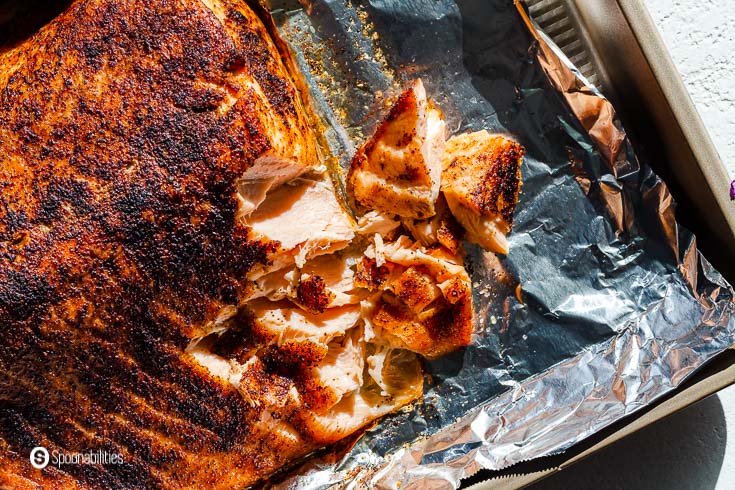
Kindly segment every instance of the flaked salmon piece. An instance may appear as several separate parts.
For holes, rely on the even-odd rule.
[[[416,378],[416,374],[412,372],[413,367],[417,361],[417,357],[415,353],[402,349],[396,349],[386,345],[371,345],[373,352],[366,357],[367,370],[370,377],[381,388],[381,395],[386,396],[390,396],[405,390],[408,386],[409,391],[415,391],[411,386]]]
[[[379,373],[373,368],[373,372],[381,379],[382,385],[371,379],[357,391],[343,397],[339,402],[324,413],[304,412],[298,414],[299,421],[308,431],[310,437],[322,444],[332,443],[358,430],[377,418],[387,414],[419,398],[423,393],[423,376],[418,358],[410,353],[385,357]],[[388,395],[384,394],[383,385],[389,390]]]
[[[296,305],[307,311],[314,313],[320,313],[330,306],[337,306],[350,303],[343,300],[336,304],[332,304],[336,298],[336,294],[329,290],[324,278],[316,274],[301,274],[297,268],[287,268],[270,273],[255,280],[252,293],[248,299],[266,298],[271,301],[277,301],[288,299]]]
[[[353,267],[357,259],[348,253],[339,253],[319,256],[307,262],[304,267],[300,269],[301,274],[296,293],[299,304],[308,305],[304,300],[310,296],[310,292],[318,294],[318,304],[325,304],[326,308],[358,304],[365,296],[365,292],[355,288]]]
[[[343,254],[329,254],[315,257],[307,262],[302,268],[291,267],[272,272],[258,278],[254,281],[248,299],[266,298],[272,301],[278,301],[288,299],[306,310],[319,313],[328,308],[342,306],[350,304],[357,304],[366,295],[355,288],[353,266],[356,261],[353,257]]]
[[[237,197],[239,201],[238,216],[246,218],[264,201],[268,192],[293,179],[305,173],[309,169],[294,161],[269,155],[257,159],[255,164],[243,174],[238,182],[238,187]]]
[[[353,305],[357,304],[367,295],[359,290],[344,292],[333,287],[324,276],[316,274],[302,274],[296,289],[296,293],[292,300],[298,305],[308,311],[317,313],[322,312],[326,309],[348,305]]]
[[[298,414],[300,424],[308,433],[309,437],[319,444],[331,444],[357,431],[376,419],[393,412],[398,408],[408,404],[420,397],[423,393],[423,385],[417,381],[412,387],[413,391],[406,390],[395,396],[380,396],[380,394],[362,390],[347,396],[325,413],[302,412]]]
[[[415,352],[429,359],[435,359],[470,344],[472,332],[472,314],[471,291],[465,287],[464,280],[454,283],[453,298],[457,301],[453,304],[443,298],[438,300],[429,308],[417,314],[395,296],[385,293],[377,300],[370,319],[370,325],[376,336],[393,347],[405,349]]]
[[[439,283],[448,279],[459,275],[466,274],[462,257],[442,248],[426,248],[415,242],[403,234],[394,242],[383,244],[382,251],[386,261],[406,267],[415,266],[422,266],[432,274]],[[370,253],[368,248],[366,256]]]
[[[435,214],[434,204],[439,194],[441,173],[441,160],[445,142],[445,125],[440,112],[431,106],[427,99],[425,90],[421,80],[416,80],[406,91],[401,94],[386,118],[379,126],[373,137],[359,149],[352,161],[347,180],[347,187],[358,207],[406,217],[425,218]]]
[[[521,183],[520,167],[526,150],[519,144],[500,135],[492,135],[485,130],[451,137],[447,142],[442,163],[442,190],[452,214],[467,232],[467,239],[491,251],[507,254],[508,250],[506,235],[511,229]]]
[[[291,379],[268,371],[260,357],[254,353],[242,362],[223,357],[211,351],[213,336],[187,348],[188,353],[193,356],[195,362],[202,366],[226,387],[231,386],[239,392],[245,402],[260,412],[260,416],[255,416],[250,422],[252,431],[262,431],[279,440],[283,450],[298,451],[298,446],[304,444],[302,435],[282,414],[287,406],[296,407],[301,405],[302,399],[295,383]],[[327,350],[322,345],[321,350]]]
[[[341,293],[348,293],[354,291],[354,273],[353,266],[357,262],[356,258],[348,254],[339,253],[319,256],[307,262],[301,270],[303,275],[318,275],[324,279],[327,287],[330,291],[336,294]]]
[[[362,329],[358,327],[349,332],[341,339],[337,339],[329,343],[327,354],[313,371],[313,379],[323,390],[329,393],[329,397],[324,397],[324,403],[318,408],[322,411],[330,408],[340,401],[344,396],[357,391],[362,387],[365,362],[365,344]]]
[[[299,279],[294,296],[292,299],[296,304],[307,311],[314,313],[323,313],[335,299],[335,294],[328,289],[324,278],[316,274],[312,275],[304,274]]]
[[[256,331],[260,336],[271,338],[273,342],[280,344],[289,340],[308,340],[325,345],[336,337],[344,335],[346,331],[354,327],[360,319],[360,310],[359,305],[348,305],[327,309],[322,313],[314,313],[307,311],[287,301],[273,302],[263,298],[248,302],[244,308],[252,315],[253,321],[252,330]]]
[[[471,281],[462,263],[462,257],[442,247],[427,249],[403,235],[395,242],[383,244],[381,252],[385,261],[383,268],[372,267],[371,249],[366,250],[366,274],[372,281],[373,289],[380,292],[362,301],[362,309],[366,333],[394,348],[407,349],[432,359],[470,344],[472,332],[472,302]]]
[[[309,440],[321,444],[334,442],[366,425],[376,418],[389,413],[421,396],[423,392],[423,376],[418,358],[413,353],[384,345],[367,347],[361,327],[354,327],[325,345],[311,340],[289,340],[283,344],[259,351],[240,364],[213,354],[203,345],[192,350],[192,355],[214,375],[232,384],[249,404],[258,409],[262,415],[257,423],[261,430],[272,431],[281,438],[296,444],[304,440],[305,433]]]
[[[279,301],[288,298],[293,295],[293,292],[298,280],[298,272],[296,268],[291,267],[287,267],[263,275],[254,280],[249,293],[246,298],[248,301],[259,298],[266,298],[272,301]]]
[[[276,250],[268,255],[268,264],[255,266],[248,274],[249,279],[255,279],[271,271],[281,269],[292,264],[301,267],[311,258],[336,251],[346,247],[355,235],[355,227],[352,220],[339,203],[332,186],[328,181],[318,181],[303,179],[295,179],[270,193],[257,209],[246,218],[246,223],[254,234],[254,239],[262,243],[273,244]]]
[[[302,401],[294,380],[280,369],[275,371],[269,368],[269,363],[265,358],[269,353],[263,353],[263,357],[259,356],[253,356],[241,367],[242,373],[239,382],[235,383],[235,387],[242,395],[245,400],[252,406],[267,410],[276,411],[289,405],[294,406],[300,406]],[[286,347],[287,352],[294,343]],[[302,343],[299,347],[304,347],[308,344]],[[322,345],[322,358],[324,348]]]
[[[397,230],[401,225],[401,221],[396,220],[394,215],[390,215],[373,210],[372,210],[359,217],[357,225],[357,233],[362,235],[371,236],[378,234],[382,236],[389,236]]]
[[[187,347],[187,352],[192,355],[195,361],[206,368],[210,373],[226,383],[235,384],[239,383],[242,373],[241,365],[233,360],[225,358],[217,354],[212,351],[212,345],[216,340],[216,336],[213,335],[192,343]]]
[[[365,253],[372,256],[365,256],[356,264],[356,272],[354,276],[354,283],[356,287],[365,289],[369,291],[382,290],[385,284],[402,272],[405,268],[395,264],[389,263],[378,266],[375,254],[368,249]]]
[[[405,218],[401,220],[402,225],[409,231],[414,239],[419,242],[425,247],[429,247],[438,244],[442,245],[456,255],[462,251],[462,244],[461,240],[465,233],[462,228],[452,214],[443,195],[440,195],[436,203],[436,214],[432,217],[421,220],[409,218]]]
[[[442,296],[442,292],[439,288],[434,279],[428,272],[421,270],[421,267],[412,266],[407,269],[398,277],[388,284],[387,290],[395,294],[398,299],[416,314],[419,314],[434,301]]]
[[[295,452],[304,446],[305,442],[297,429],[287,420],[283,417],[270,410],[262,410],[258,423],[262,431],[288,444],[291,450]]]

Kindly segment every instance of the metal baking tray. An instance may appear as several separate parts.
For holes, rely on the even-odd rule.
[[[727,173],[647,11],[640,0],[525,0],[530,15],[561,48],[587,78],[613,102],[637,151],[666,182],[678,204],[677,220],[698,235],[698,247],[728,281],[735,284],[735,206],[728,199],[729,180]],[[676,392],[650,407],[604,430],[560,455],[517,465],[501,472],[482,472],[466,482],[466,486],[478,489],[493,488],[520,488],[558,471],[630,434],[735,382],[735,350],[730,350],[714,360],[693,376]],[[0,0],[0,49],[27,35],[65,8],[72,0]]]
[[[527,0],[523,3],[529,15],[557,44],[590,82],[597,86],[614,105],[637,151],[665,181],[677,203],[677,220],[696,234],[699,248],[730,283],[735,282],[735,205],[729,199],[729,176],[648,12],[640,0]],[[465,487],[476,490],[494,488],[512,489],[521,488],[563,469],[636,431],[735,383],[735,352],[731,349],[714,360],[676,392],[650,407],[608,428],[560,455],[517,465],[500,472],[482,472],[465,482]]]

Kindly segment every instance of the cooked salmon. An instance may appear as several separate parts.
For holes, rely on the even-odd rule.
[[[399,396],[385,396],[364,366],[376,347],[363,339],[361,295],[352,299],[352,276],[336,265],[334,274],[311,262],[350,243],[356,227],[337,201],[317,155],[319,121],[309,110],[308,97],[269,16],[254,3],[241,0],[77,0],[32,37],[0,52],[0,325],[0,488],[246,488],[324,444],[350,433],[421,395],[423,382],[417,358],[393,355],[402,367],[386,366],[385,372],[406,371],[409,381]],[[35,470],[27,457],[35,445],[66,452],[101,450],[122,455],[123,465],[71,465]],[[249,299],[256,287],[252,280],[282,269],[293,270],[297,304],[288,291]],[[335,294],[322,312],[319,291]]]
[[[348,188],[358,207],[411,218],[427,218],[435,213],[434,206],[440,190],[441,162],[445,140],[445,125],[441,113],[428,102],[422,80],[417,80],[403,92],[375,133],[358,151],[352,161],[347,181]]]
[[[321,312],[328,308],[350,304],[358,304],[364,294],[359,291],[353,283],[355,259],[349,255],[337,254],[320,255],[309,261],[301,268],[286,268],[272,272],[256,279],[253,283],[253,289],[247,300],[265,297],[272,301],[278,301],[282,299],[288,299],[308,311]]]
[[[261,4],[244,0],[73,0],[67,9],[32,37],[0,53],[0,329],[0,488],[245,488],[259,483],[290,463],[421,397],[424,387],[419,355],[432,359],[470,343],[472,330],[471,284],[448,212],[474,184],[454,177],[439,199],[445,136],[441,113],[429,102],[420,80],[403,93],[373,138],[360,148],[347,182],[359,216],[357,224],[342,205],[319,157],[320,124],[290,55]],[[70,465],[34,470],[27,457],[35,445],[66,453],[100,449],[122,456],[123,465]],[[474,146],[462,153],[451,146],[458,159],[473,170]],[[511,198],[503,190],[494,205],[505,210]],[[451,162],[442,172],[452,178]]]
[[[381,247],[372,246],[366,249],[364,267],[356,277],[361,280],[366,277],[370,279],[365,285],[378,292],[363,301],[363,314],[371,334],[391,347],[409,350],[431,359],[439,357],[471,343],[473,312],[471,282],[463,263],[463,258],[443,247],[426,248],[404,235],[399,237],[395,242],[383,243]],[[377,255],[382,255],[383,266],[378,266]]]
[[[263,248],[268,250],[265,263],[257,265],[250,270],[248,277],[255,278],[270,271],[280,269],[294,263],[301,268],[311,258],[336,251],[346,247],[355,235],[355,224],[339,203],[329,179],[319,180],[295,179],[273,191],[269,195],[244,221],[251,232],[250,236],[259,242]]]
[[[450,138],[447,142],[442,162],[442,191],[452,213],[465,230],[467,239],[491,251],[507,254],[508,250],[506,235],[512,227],[513,216],[518,199],[521,182],[520,168],[525,151],[521,145],[500,135],[492,135],[483,129],[477,132],[458,135]]]
[[[429,218],[419,220],[419,219],[404,218],[400,221],[406,229],[410,232],[414,239],[418,241],[427,248],[435,245],[440,244],[455,254],[461,252],[461,241],[465,234],[465,232],[454,217],[450,211],[444,196],[440,194],[436,203],[436,214]]]
[[[400,220],[395,219],[395,216],[391,214],[390,215],[371,210],[359,218],[357,232],[363,235],[372,236],[377,233],[383,236],[389,236],[399,228],[401,224]]]

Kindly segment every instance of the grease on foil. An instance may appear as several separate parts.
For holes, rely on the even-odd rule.
[[[664,183],[646,165],[638,161],[611,104],[589,84],[514,2],[507,0],[314,0],[302,5],[293,0],[273,0],[271,4],[280,33],[294,51],[316,107],[329,126],[325,139],[345,169],[355,148],[372,129],[404,83],[421,76],[430,95],[443,110],[451,132],[485,129],[511,135],[528,149],[522,169],[524,183],[507,256],[499,258],[470,246],[467,259],[472,273],[476,308],[476,336],[471,347],[428,364],[425,400],[383,420],[356,440],[310,458],[277,485],[292,488],[360,487],[391,488],[452,488],[482,468],[498,470],[522,461],[560,452],[676,388],[688,375],[735,342],[734,291],[697,251],[694,237],[675,222],[673,201]]]

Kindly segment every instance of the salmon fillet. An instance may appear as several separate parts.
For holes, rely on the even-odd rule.
[[[415,354],[396,351],[371,368],[381,385],[368,375],[367,360],[380,349],[363,338],[360,297],[353,297],[352,276],[341,263],[326,265],[309,263],[350,243],[355,225],[339,205],[317,155],[316,119],[312,116],[288,54],[279,44],[269,17],[245,0],[77,0],[33,37],[0,53],[0,327],[4,339],[0,346],[0,487],[24,488],[245,488],[329,441],[334,441],[421,395],[423,381]],[[30,467],[28,454],[35,445],[66,452],[98,450],[121,454],[125,464]],[[278,271],[291,269],[294,289],[277,298],[272,291],[254,299],[258,279]],[[319,294],[331,294],[325,304]]]
[[[278,38],[269,15],[247,0],[77,0],[30,39],[0,53],[0,327],[5,342],[0,343],[0,488],[246,488],[315,450],[346,436],[423,395],[423,378],[419,356],[434,358],[470,343],[472,331],[471,283],[463,264],[463,252],[446,204],[439,196],[445,123],[428,101],[420,81],[413,84],[378,134],[379,144],[363,147],[365,165],[354,175],[353,197],[365,211],[356,224],[339,202],[319,156],[319,126],[289,54]],[[68,453],[102,450],[122,456],[123,464],[32,467],[27,456],[35,446]]]

